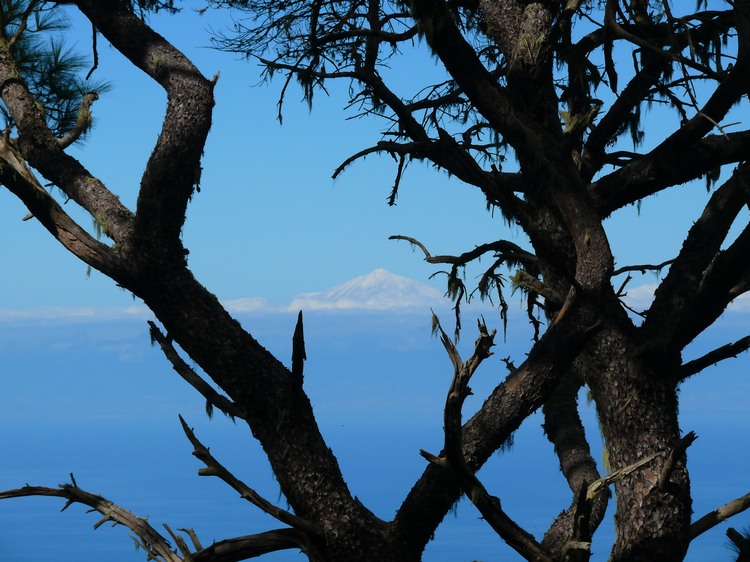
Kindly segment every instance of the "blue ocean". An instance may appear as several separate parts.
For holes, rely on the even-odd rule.
[[[4,403],[0,416],[0,489],[12,489],[26,484],[52,486],[70,481],[71,472],[80,488],[97,493],[145,518],[159,530],[193,528],[204,546],[226,538],[259,532],[283,526],[242,500],[219,479],[197,476],[199,464],[176,419],[181,413],[214,455],[237,476],[271,501],[286,506],[268,466],[247,428],[218,415],[208,421],[202,398],[183,383],[149,340],[143,320],[91,321],[32,321],[0,324],[0,362]],[[429,314],[317,314],[306,316],[307,361],[304,381],[317,411],[322,430],[337,455],[351,489],[376,515],[388,520],[425,467],[418,449],[439,452],[442,442],[442,406],[452,368],[438,341],[431,337]],[[687,382],[681,394],[683,427],[700,435],[689,451],[696,517],[750,491],[747,467],[750,463],[747,362],[740,359]],[[65,501],[58,498],[26,498],[0,501],[0,562],[133,562],[147,559],[124,528],[106,524],[93,531],[98,515],[77,504],[60,513]],[[516,433],[512,449],[495,455],[479,474],[490,491],[500,498],[507,513],[538,538],[572,499],[536,413]],[[425,562],[511,561],[519,559],[489,528],[466,499],[447,517],[424,553]],[[529,334],[523,329],[498,336],[498,352],[478,370],[465,414],[469,415],[505,374],[501,356],[522,360]],[[256,337],[283,360],[290,355],[294,315],[246,316],[243,321]],[[731,560],[724,534],[728,526],[742,528],[750,525],[748,514],[743,514],[702,536],[691,546],[688,561]],[[613,505],[593,544],[594,561],[606,561],[613,534]],[[594,412],[582,397],[581,408],[597,458],[601,453]],[[263,558],[279,562],[306,560],[299,552],[285,551]],[[474,336],[467,328],[458,349],[468,357]],[[708,348],[723,337],[719,331],[700,344]]]

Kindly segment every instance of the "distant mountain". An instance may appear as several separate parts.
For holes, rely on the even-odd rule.
[[[399,276],[380,268],[368,274],[356,278],[323,292],[305,293],[298,295],[289,305],[288,310],[357,309],[380,310],[391,310],[400,308],[445,306],[448,302],[439,290],[406,277]]]

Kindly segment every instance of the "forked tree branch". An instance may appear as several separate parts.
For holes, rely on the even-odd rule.
[[[698,323],[688,320],[688,315],[698,313],[694,305],[700,291],[705,291],[705,278],[714,267],[708,267],[718,259],[720,249],[736,217],[750,200],[750,164],[745,163],[738,167],[729,179],[713,193],[699,218],[690,229],[679,254],[670,266],[669,272],[658,288],[644,324],[644,330],[652,334],[659,333],[662,338],[668,341],[673,338],[686,344]]]
[[[750,149],[750,131],[707,136],[686,149],[665,158],[661,155],[646,155],[637,159],[632,163],[598,180],[589,187],[589,192],[596,203],[602,217],[607,217],[617,210],[673,186],[687,183],[703,177],[708,173],[723,165],[743,161]]]
[[[63,511],[75,502],[86,505],[102,514],[103,518],[95,523],[94,530],[108,522],[122,525],[134,533],[138,547],[145,550],[150,561],[159,559],[165,562],[238,562],[272,552],[289,549],[298,549],[310,553],[316,552],[314,545],[310,543],[309,536],[299,529],[285,528],[218,541],[203,549],[191,529],[179,529],[189,535],[196,551],[190,552],[183,538],[178,536],[165,524],[166,529],[180,548],[182,556],[177,553],[166,539],[148,523],[147,519],[138,516],[101,496],[90,493],[78,487],[73,478],[73,484],[64,484],[57,488],[30,486],[0,492],[0,500],[5,499],[35,496],[67,498]]]
[[[740,13],[735,9],[738,38],[738,52],[736,64],[718,84],[706,103],[697,111],[695,115],[646,155],[635,160],[627,166],[595,183],[595,198],[603,216],[607,216],[614,210],[640,199],[646,195],[638,191],[637,187],[627,180],[631,176],[642,177],[650,175],[652,166],[668,162],[671,169],[676,171],[674,160],[677,156],[676,152],[696,144],[722,121],[733,105],[741,99],[750,86],[750,72],[748,72],[748,60],[750,56],[750,24],[747,20],[747,15]],[[619,177],[619,181],[610,181]]]
[[[492,354],[490,350],[494,343],[495,330],[490,334],[482,321],[478,322],[479,336],[475,344],[475,352],[464,364],[450,339],[441,327],[437,319],[433,314],[433,326],[438,333],[454,368],[454,376],[446,400],[444,415],[445,444],[443,453],[437,457],[423,450],[419,452],[430,462],[446,470],[456,479],[464,493],[478,509],[483,517],[504,541],[526,559],[540,562],[553,561],[535,539],[505,514],[498,498],[491,496],[469,468],[463,453],[461,412],[464,401],[471,391],[468,385],[472,376],[483,360]]]
[[[8,112],[19,128],[17,147],[19,155],[84,209],[101,225],[103,233],[117,242],[125,243],[131,231],[133,215],[110,191],[74,158],[66,154],[59,142],[47,125],[42,105],[32,94],[23,80],[12,51],[7,44],[0,45],[0,95]],[[6,138],[6,145],[11,141]]]
[[[601,328],[601,324],[592,318],[587,307],[575,298],[576,292],[572,290],[549,328],[532,348],[524,362],[511,372],[502,384],[495,388],[481,408],[463,427],[463,454],[471,470],[476,471],[483,465],[493,452],[500,448],[527,417],[541,406],[555,387],[561,372],[569,367],[595,332]],[[431,463],[409,493],[400,507],[392,524],[392,533],[426,545],[437,526],[455,501],[459,499],[461,492],[455,481],[443,468]]]

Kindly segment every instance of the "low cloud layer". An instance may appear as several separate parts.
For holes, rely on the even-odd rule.
[[[452,307],[452,303],[440,290],[415,280],[394,274],[381,268],[324,291],[299,294],[287,304],[273,305],[260,296],[221,301],[226,309],[233,314],[287,313],[300,311],[403,311],[432,309],[438,311],[444,311]],[[125,307],[48,307],[25,309],[0,309],[0,322],[7,323],[29,321],[75,321],[79,322],[153,318],[152,313],[143,305],[133,305]],[[638,311],[648,310],[653,300],[657,284],[646,284],[626,289],[623,301],[631,308]],[[729,305],[728,312],[750,313],[750,295],[743,295]],[[469,310],[476,306],[483,308],[490,305],[477,301],[465,309]]]

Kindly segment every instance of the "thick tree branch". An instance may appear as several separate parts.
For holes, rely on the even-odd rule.
[[[691,325],[683,327],[677,334],[686,345],[717,320],[733,300],[750,290],[750,264],[745,260],[750,253],[750,224],[748,224],[733,243],[724,250],[720,251],[702,275],[692,310],[688,310],[684,317]]]
[[[522,171],[528,175],[527,186],[535,189],[527,191],[528,199],[540,207],[533,225],[530,220],[523,223],[536,249],[546,245],[548,251],[563,255],[569,254],[571,245],[577,257],[575,265],[568,264],[568,270],[575,269],[577,283],[587,291],[598,292],[603,289],[603,278],[609,279],[612,264],[608,243],[597,214],[584,190],[571,155],[563,153],[560,143],[562,132],[556,116],[553,124],[544,118],[543,103],[538,106],[539,112],[529,112],[494,80],[456,26],[444,2],[436,0],[417,0],[412,3],[414,15],[424,30],[427,42],[465,94],[490,125],[514,148]],[[565,229],[568,240],[552,240],[550,222],[561,230]],[[547,228],[539,229],[539,223],[545,223]],[[538,48],[544,49],[544,40]]]
[[[576,530],[581,531],[582,518],[579,494],[588,484],[600,478],[596,463],[592,456],[582,423],[578,414],[578,392],[582,386],[573,369],[561,378],[560,383],[543,406],[544,422],[543,428],[549,440],[553,444],[563,473],[573,494],[571,507],[559,514],[545,534],[542,545],[549,552],[560,553],[570,541],[576,539]],[[600,494],[586,507],[585,524],[587,538],[581,536],[577,538],[589,541],[604,516],[610,494]]]
[[[500,133],[517,151],[522,162],[539,156],[538,151],[543,144],[538,137],[543,134],[540,127],[513,102],[508,92],[499,86],[497,82],[482,64],[474,50],[463,37],[453,21],[452,17],[444,2],[440,0],[415,0],[412,4],[413,13],[425,35],[427,42],[465,94],[494,129]],[[537,154],[531,154],[535,147]]]
[[[695,322],[688,322],[688,315],[693,316],[699,312],[695,302],[701,290],[710,265],[715,259],[736,217],[750,199],[750,164],[746,163],[741,165],[725,183],[713,193],[701,216],[690,229],[680,253],[671,265],[667,275],[656,291],[654,301],[648,312],[643,328],[646,333],[659,336],[666,345],[673,339],[677,345],[684,346],[691,339],[696,327]],[[729,267],[741,265],[723,262]]]
[[[126,244],[132,229],[133,214],[110,191],[75,159],[64,153],[61,145],[47,125],[42,107],[19,77],[21,74],[6,41],[0,44],[0,96],[18,128],[19,136],[17,147],[19,161],[25,160],[46,178],[60,188],[68,196],[90,213],[101,226],[103,233],[119,243]],[[5,139],[6,148],[15,150],[10,139]]]
[[[0,183],[21,200],[47,231],[67,249],[90,266],[111,275],[117,276],[118,262],[113,251],[106,245],[98,241],[73,220],[40,184],[15,149],[10,139],[0,138]]]
[[[597,206],[602,217],[607,217],[617,210],[673,186],[687,183],[703,177],[721,166],[744,161],[750,149],[750,131],[708,136],[691,146],[666,156],[652,153],[635,159],[628,165],[591,184],[589,191]]]
[[[604,160],[606,146],[611,142],[622,129],[622,125],[633,109],[643,102],[652,87],[658,82],[665,70],[669,67],[669,62],[665,59],[661,58],[652,60],[640,70],[622,91],[606,113],[593,128],[586,141],[582,155],[584,169],[583,174],[588,181],[600,170]]]
[[[587,139],[583,153],[584,175],[588,182],[601,169],[606,146],[613,141],[620,132],[630,113],[650,96],[664,74],[674,63],[674,54],[695,43],[709,41],[722,29],[728,29],[734,19],[729,12],[723,12],[693,28],[679,33],[663,27],[667,25],[673,26],[675,22],[648,27],[659,44],[668,43],[671,51],[664,51],[658,56],[641,56],[643,64],[603,117],[593,128]],[[591,47],[598,44],[586,38],[576,45],[576,52],[590,53]],[[678,26],[694,17],[687,16],[677,23]],[[673,170],[681,169],[681,166],[670,166]]]
[[[476,472],[492,454],[501,446],[529,415],[541,406],[555,387],[561,373],[568,368],[600,326],[588,307],[575,300],[573,290],[555,321],[531,350],[526,360],[505,379],[491,394],[480,409],[463,427],[463,454],[470,469]],[[430,464],[402,503],[391,526],[391,532],[421,550],[428,541],[441,520],[460,495],[460,489],[455,482],[442,468]]]
[[[238,562],[252,558],[256,558],[268,553],[290,549],[299,549],[306,553],[310,553],[312,547],[307,536],[296,528],[282,528],[252,535],[243,536],[219,541],[204,549],[198,550],[191,555],[191,562]]]
[[[200,178],[200,162],[206,138],[210,128],[213,99],[213,83],[205,78],[184,55],[146,25],[130,8],[130,2],[119,0],[103,3],[92,0],[80,0],[75,3],[105,37],[136,66],[162,86],[167,94],[167,108],[160,135],[146,167],[139,193],[135,225],[136,244],[140,239],[150,242],[140,250],[153,251],[160,254],[167,248],[170,253],[180,247],[179,240],[187,205]]]

